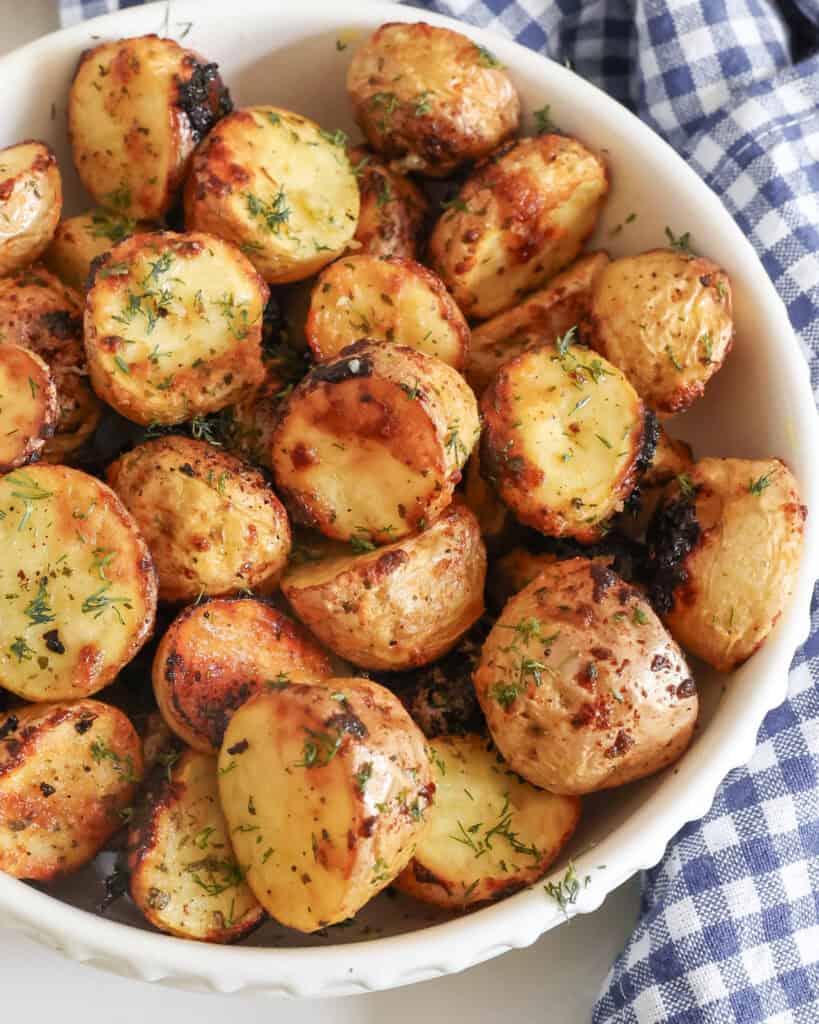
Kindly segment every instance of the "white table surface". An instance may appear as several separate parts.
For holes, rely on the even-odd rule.
[[[263,997],[196,995],[109,976],[93,968],[76,965],[18,935],[3,930],[0,917],[0,979],[4,1020],[21,1019],[36,1024],[58,1019],[65,1024],[145,1024],[146,1020],[162,1024],[207,1024],[229,1018],[231,1024],[252,1024],[274,1011],[277,1024],[371,1024],[468,1019],[471,1024],[518,1024],[582,1024],[589,1021],[592,1003],[613,957],[621,949],[637,917],[639,898],[637,880],[632,880],[613,893],[597,913],[576,919],[544,936],[529,949],[514,952],[458,975],[394,991],[334,1000],[271,1003]],[[56,0],[0,0],[0,53],[4,53],[57,27]]]

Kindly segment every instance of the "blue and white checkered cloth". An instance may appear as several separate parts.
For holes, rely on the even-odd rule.
[[[412,5],[493,29],[557,60],[569,60],[576,71],[630,107],[678,150],[723,200],[760,255],[811,357],[812,384],[819,384],[819,56],[819,0],[593,0],[412,0]],[[819,603],[814,596],[811,637],[798,653],[791,672],[788,701],[766,717],[751,764],[728,775],[707,817],[684,828],[669,845],[661,865],[644,874],[641,919],[627,947],[614,964],[593,1013],[597,1024],[819,1024],[819,686]],[[63,24],[141,2],[133,0],[61,0]]]

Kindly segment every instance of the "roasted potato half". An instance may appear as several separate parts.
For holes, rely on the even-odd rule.
[[[271,105],[240,109],[224,119],[196,153],[185,191],[185,218],[187,227],[209,232],[238,244],[269,283],[283,283],[308,278],[342,253],[354,237],[359,213],[358,185],[347,156],[344,132],[329,133],[307,118]]]
[[[132,236],[109,251],[96,265],[85,306],[85,343],[91,379],[95,390],[124,417],[144,425],[155,423],[172,424],[222,409],[262,383],[265,374],[261,353],[262,317],[269,290],[248,259],[232,245],[202,233],[179,234],[164,232]]]
[[[329,537],[344,540],[363,537],[377,543],[389,543],[425,527],[449,505],[462,468],[478,438],[480,428],[475,397],[460,374],[439,359],[408,347],[363,341],[347,348],[334,360],[315,367],[288,397],[273,437],[272,460],[277,483],[297,521],[316,528]]]
[[[43,262],[63,283],[81,293],[85,291],[94,260],[135,233],[143,233],[155,230],[155,226],[146,221],[136,221],[119,211],[100,208],[62,220],[58,225],[52,241],[43,256]]]
[[[348,918],[393,880],[408,863],[426,827],[428,811],[435,789],[424,739],[394,694],[367,679],[330,679],[326,686],[296,684],[259,692],[233,714],[219,756],[219,791],[238,862],[246,872],[246,881],[267,911],[283,924],[308,933]]]
[[[349,150],[349,158],[358,182],[360,201],[360,210],[354,241],[359,247],[356,251],[376,256],[392,256],[416,259],[419,253],[420,239],[429,209],[429,204],[420,189],[406,176],[390,168],[380,160],[366,147],[361,146]]]
[[[509,510],[499,499],[495,490],[481,475],[480,458],[478,453],[472,455],[467,463],[463,496],[464,501],[477,517],[482,535],[488,543],[499,541],[504,535],[513,519]]]
[[[0,618],[0,685],[28,701],[66,700],[91,694],[108,684],[142,647],[153,627],[156,604],[156,578],[151,557],[134,521],[114,492],[95,478],[68,467],[40,465],[17,469],[0,478],[0,587],[3,603]]]
[[[395,887],[428,904],[455,909],[502,898],[542,878],[573,833],[579,820],[581,807],[579,797],[549,793],[530,785],[509,769],[484,736],[441,736],[430,742],[430,755],[435,768],[436,797],[428,829],[418,843],[413,859],[397,879]]]
[[[806,508],[801,503],[797,482],[788,468],[778,459],[704,458],[669,485],[649,530],[649,545],[656,574],[649,594],[673,636],[688,650],[720,671],[729,672],[747,660],[764,642],[789,600],[800,565]]]
[[[172,40],[150,35],[103,43],[83,53],[69,92],[69,128],[75,164],[84,186],[99,205],[116,208],[134,218],[159,219],[173,203],[185,177],[194,148],[218,120],[233,108],[216,66]]]
[[[483,613],[483,593],[486,571],[486,554],[476,518],[466,506],[457,503],[449,506],[427,530],[380,549],[365,537],[353,539],[353,547],[319,561],[308,561],[288,569],[282,579],[282,590],[300,619],[335,653],[361,668],[398,670],[426,664],[445,654]]]
[[[520,101],[515,88],[502,65],[485,49],[458,32],[420,22],[383,24],[354,55],[347,73],[347,88],[356,120],[372,147],[404,168],[433,177],[446,177],[462,164],[486,156],[499,144],[514,134],[520,121]]]
[[[216,757],[188,750],[183,752],[154,792],[150,794],[128,835],[128,859],[130,896],[149,922],[161,931],[184,938],[225,943],[238,940],[259,925],[264,917],[263,909],[244,880],[244,871],[234,855],[228,826],[219,803]]]
[[[49,146],[42,142],[27,141],[0,150],[0,275],[4,275],[35,262],[47,247],[55,231],[62,208],[62,182],[55,155]]]
[[[290,530],[286,512],[260,472],[221,449],[207,443],[174,434],[144,442],[115,461],[107,470],[108,481],[138,522],[157,567],[160,599],[167,601],[188,601],[205,596],[227,595],[247,589],[274,587],[286,562],[290,547]]]
[[[36,460],[40,455],[47,439],[54,433],[59,414],[57,390],[47,364],[32,351],[16,345],[0,343],[0,447],[0,473]]]
[[[0,715],[0,870],[20,879],[47,881],[72,873],[92,859],[111,835],[120,828],[124,819],[122,813],[131,803],[143,771],[140,740],[126,716],[116,708],[91,699],[24,707]]]
[[[657,772],[679,758],[690,741],[698,711],[697,690],[682,654],[645,599],[609,570],[582,558],[552,563],[507,604],[488,637],[473,681],[494,741],[512,769],[533,784],[558,794],[581,794],[621,785]]]
[[[277,685],[284,681],[318,681],[333,674],[331,665],[321,648],[297,623],[269,605],[251,598],[215,599],[186,609],[174,620],[159,644],[153,664],[153,687],[157,702],[165,720],[179,737],[196,750],[211,754],[218,753],[228,722],[235,709],[266,684]]]
[[[551,536],[572,536],[583,542],[593,542],[605,533],[609,518],[620,510],[653,452],[655,433],[639,397],[622,372],[587,349],[562,343],[528,349],[502,366],[480,401],[485,425],[481,449],[484,474],[494,484],[502,500],[523,523]]]
[[[731,289],[727,274],[712,261],[677,250],[662,249],[612,261],[597,278],[583,330],[584,339],[625,373],[645,402],[664,417],[684,411],[702,394],[709,379],[718,371],[730,350],[734,336]]]
[[[444,282],[465,315],[471,319],[486,319],[513,307],[527,291],[536,288],[574,260],[594,228],[608,189],[607,170],[601,159],[572,138],[549,134],[521,140],[483,163],[468,180],[434,227],[429,245],[430,264]]]

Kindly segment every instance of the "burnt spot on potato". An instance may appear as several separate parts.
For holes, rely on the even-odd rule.
[[[211,129],[216,122],[233,110],[233,104],[228,90],[223,83],[216,63],[200,63],[190,54],[183,60],[184,65],[192,69],[190,76],[187,80],[177,79],[177,105],[186,115],[190,124],[195,141],[199,142]]]
[[[674,608],[676,590],[688,582],[688,573],[685,567],[685,560],[697,544],[701,533],[696,511],[696,503],[693,497],[681,496],[660,506],[649,528],[647,538],[652,579],[649,588],[649,597],[653,606],[659,614],[666,614]]]

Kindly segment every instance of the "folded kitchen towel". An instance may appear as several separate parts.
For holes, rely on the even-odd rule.
[[[454,16],[506,35],[571,67],[625,104],[668,141],[717,193],[753,244],[782,297],[809,359],[814,388],[819,378],[819,56],[819,0],[536,0],[414,0],[413,7]],[[671,842],[660,865],[644,874],[641,918],[631,940],[612,968],[594,1011],[594,1024],[819,1024],[819,687],[819,610],[814,597],[811,636],[793,662],[788,701],[766,717],[751,764],[728,775],[705,819],[685,827]],[[130,0],[62,0],[63,24],[136,4]]]

